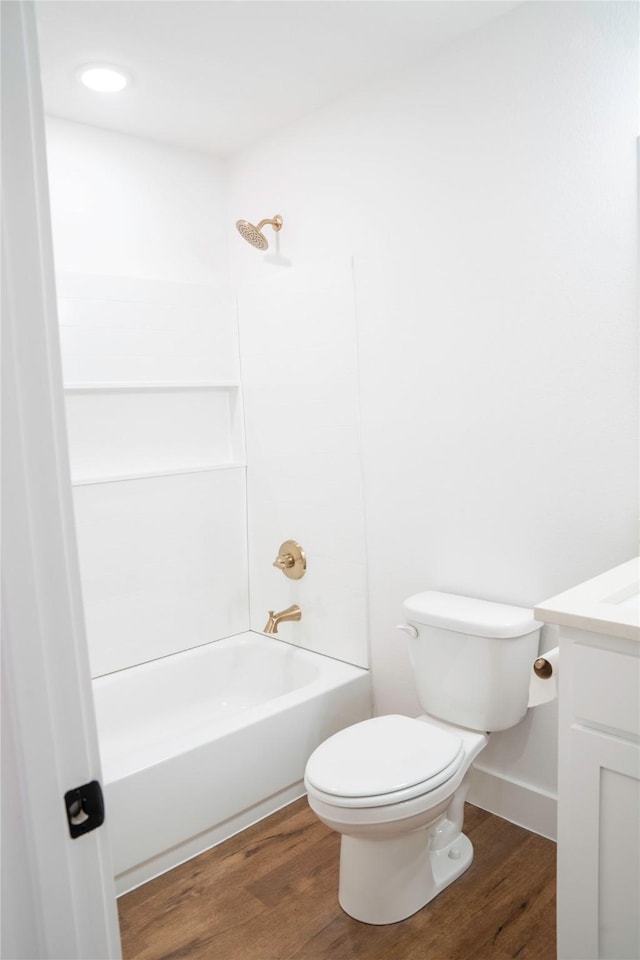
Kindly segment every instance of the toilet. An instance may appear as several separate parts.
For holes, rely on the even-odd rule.
[[[514,727],[527,713],[530,670],[537,653],[541,625],[528,609],[428,590],[408,598],[402,607],[407,622],[399,628],[409,635],[409,650],[418,696],[425,714],[417,718],[395,715],[377,717],[345,728],[324,742],[310,755],[304,777],[310,806],[322,822],[342,835],[338,899],[345,912],[356,919],[369,924],[388,924],[403,920],[424,906],[468,868],[473,858],[472,844],[462,832],[464,802],[468,791],[470,766],[487,743],[490,733]]]

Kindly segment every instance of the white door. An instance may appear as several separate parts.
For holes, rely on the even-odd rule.
[[[121,957],[114,888],[106,824],[72,840],[64,798],[66,792],[101,778],[79,578],[66,440],[45,160],[44,132],[34,15],[31,2],[2,3],[2,529],[3,632],[2,643],[3,776],[2,781],[2,956],[11,960],[49,958],[117,958]]]

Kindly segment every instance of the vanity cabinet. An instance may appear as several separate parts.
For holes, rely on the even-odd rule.
[[[634,601],[638,564],[633,562],[538,606],[535,618],[559,625],[559,760],[558,783],[558,960],[638,960],[640,953],[640,652],[639,609]],[[610,588],[617,581],[618,591]]]
[[[638,960],[640,956],[640,746],[638,742],[639,668],[638,643],[561,627],[560,651],[558,820],[558,960]]]

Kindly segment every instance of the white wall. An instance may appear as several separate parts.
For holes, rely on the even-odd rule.
[[[96,676],[248,629],[249,624],[246,534],[246,479],[235,297],[228,282],[222,164],[214,158],[65,121],[49,119],[47,138],[60,323],[77,530],[92,672]]]
[[[632,556],[637,550],[637,381],[636,258],[637,7],[623,3],[537,3],[531,1],[445,50],[432,62],[318,112],[236,157],[231,169],[230,219],[283,215],[277,250],[292,274],[308,264],[354,256],[373,678],[378,712],[418,713],[404,640],[395,630],[404,596],[431,587],[527,606]],[[545,809],[543,831],[552,829],[547,799],[556,786],[556,709],[542,706],[515,730],[495,736],[480,761],[489,771],[536,791]],[[279,265],[233,238],[234,272],[240,284],[265,280]],[[317,515],[332,524],[333,504],[329,496]]]
[[[228,266],[221,162],[206,155],[55,118],[47,118],[48,165],[52,187],[51,205],[55,236],[56,271],[63,272],[163,279],[192,283],[210,283],[226,281]]]

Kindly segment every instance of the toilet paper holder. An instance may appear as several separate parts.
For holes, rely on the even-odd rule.
[[[550,679],[553,673],[553,666],[548,660],[543,657],[539,657],[534,661],[533,668],[534,672],[540,679]]]

